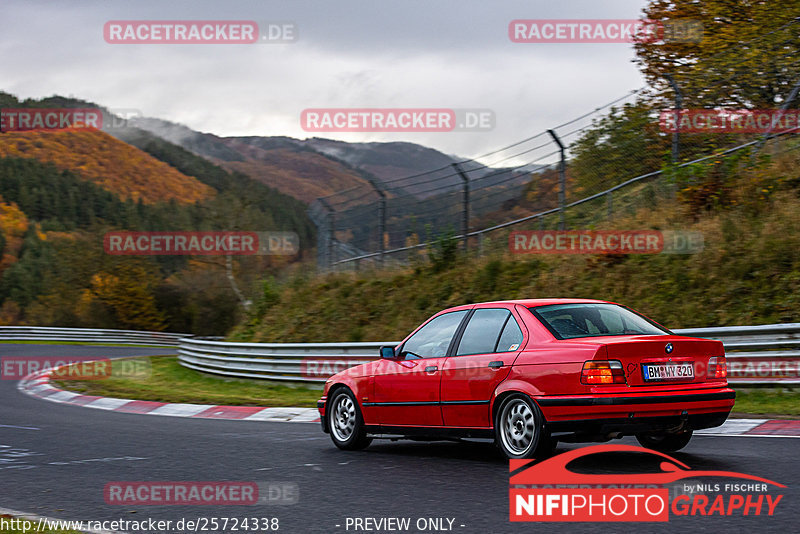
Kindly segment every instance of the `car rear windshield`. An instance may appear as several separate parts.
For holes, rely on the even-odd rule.
[[[566,339],[588,337],[625,335],[665,335],[671,333],[648,319],[624,307],[615,304],[593,303],[577,303],[540,306],[529,308],[534,314],[550,331],[557,339]]]

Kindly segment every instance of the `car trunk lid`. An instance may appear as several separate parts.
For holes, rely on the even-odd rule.
[[[724,356],[723,344],[718,341],[669,335],[670,336],[617,336],[605,339],[603,343],[605,351],[597,351],[609,360],[618,360],[622,363],[629,386],[700,383],[708,381],[707,373],[709,357]]]

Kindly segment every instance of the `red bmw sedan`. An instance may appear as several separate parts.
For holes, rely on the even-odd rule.
[[[557,442],[605,441],[633,434],[643,446],[666,453],[686,447],[694,430],[722,425],[734,405],[735,393],[727,384],[727,367],[722,342],[679,336],[629,308],[610,302],[580,299],[532,299],[471,304],[445,310],[431,317],[396,347],[382,347],[379,360],[352,367],[329,378],[318,406],[323,429],[338,448],[349,450],[365,448],[375,437],[423,439],[492,438],[505,457],[530,458],[545,456],[553,450]]]

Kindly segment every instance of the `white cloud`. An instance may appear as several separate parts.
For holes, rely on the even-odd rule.
[[[6,0],[0,27],[0,65],[6,90],[24,98],[70,94],[112,108],[135,108],[147,115],[183,123],[197,130],[224,135],[286,135],[300,138],[315,136],[300,129],[300,111],[313,107],[424,107],[491,108],[496,114],[496,127],[492,132],[326,134],[322,136],[351,141],[413,141],[453,154],[473,157],[566,121],[611,100],[642,84],[629,44],[514,44],[507,38],[507,23],[516,18],[560,19],[637,18],[645,2],[641,0],[549,2],[545,0],[484,2],[476,0],[440,1],[227,1],[210,0],[169,2],[143,1],[26,2]],[[299,29],[299,41],[283,45],[109,45],[102,40],[102,24],[111,19],[231,19],[294,21]]]

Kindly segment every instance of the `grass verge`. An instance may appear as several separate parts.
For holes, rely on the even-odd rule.
[[[155,356],[149,357],[113,360],[115,366],[131,360],[148,364],[150,372],[146,378],[128,378],[116,376],[100,380],[53,380],[57,387],[82,394],[165,402],[276,407],[315,407],[320,395],[320,389],[292,386],[257,380],[235,379],[206,374],[182,367],[175,356]],[[739,415],[780,416],[800,416],[800,390],[776,388],[739,388],[737,392],[737,397],[733,412]]]
[[[56,380],[52,381],[60,388],[83,394],[175,403],[190,403],[224,405],[242,405],[272,407],[314,407],[321,394],[319,389],[296,387],[266,381],[228,378],[201,373],[181,366],[175,356],[154,356],[150,357],[113,360],[115,366],[128,360],[149,362],[149,376],[138,378],[115,376],[98,380]]]
[[[733,412],[738,415],[754,415],[775,417],[786,416],[800,416],[800,390],[794,389],[770,388],[741,388],[736,390],[737,397]]]

